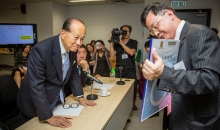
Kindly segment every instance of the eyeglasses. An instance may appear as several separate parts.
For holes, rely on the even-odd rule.
[[[151,31],[150,29],[150,34],[154,36],[155,35],[155,31],[159,32],[158,31],[157,26],[159,22],[163,17],[165,15],[166,11],[162,14],[162,15],[153,26],[152,29]]]
[[[70,103],[64,103],[63,106],[64,109],[74,108],[78,108],[79,106],[79,104],[78,103],[74,103],[68,104]]]

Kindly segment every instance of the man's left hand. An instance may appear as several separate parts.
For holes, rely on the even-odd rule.
[[[91,107],[98,105],[94,102],[89,100],[87,100],[83,98],[79,98],[79,102],[81,106],[82,105],[86,107],[89,106],[93,106]]]
[[[145,60],[145,61],[142,67],[143,67],[142,71],[145,78],[145,79],[152,80],[159,79],[162,74],[164,68],[164,64],[162,59],[159,56],[156,51],[156,49],[153,49],[152,54],[152,56],[155,62],[154,63],[148,60]]]

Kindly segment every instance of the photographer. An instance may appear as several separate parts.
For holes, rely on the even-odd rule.
[[[138,42],[136,40],[130,39],[130,35],[132,30],[131,26],[127,25],[123,25],[120,29],[122,32],[122,39],[118,34],[119,42],[117,43],[114,38],[118,35],[115,36],[114,30],[113,28],[110,44],[110,56],[112,57],[116,56],[116,69],[115,67],[116,73],[116,77],[119,78],[120,76],[120,74],[119,67],[123,67],[121,75],[122,79],[123,77],[125,78],[136,79],[135,59],[135,53],[137,50],[137,46]],[[137,110],[137,108],[135,105],[136,96],[137,92],[137,82],[135,79],[134,88],[133,106],[133,110]],[[114,44],[113,42],[114,40]]]

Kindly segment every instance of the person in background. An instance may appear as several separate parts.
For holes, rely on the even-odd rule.
[[[104,77],[108,77],[110,76],[111,66],[109,59],[110,55],[109,51],[105,46],[104,42],[101,40],[97,40],[96,43],[96,47],[97,51],[94,53],[93,58],[93,59],[95,62],[93,70],[93,72],[96,78],[100,77],[100,76]]]
[[[96,41],[95,40],[91,40],[90,44],[95,48],[95,45]]]
[[[138,87],[139,98],[142,99],[143,99],[144,91],[144,87],[146,79],[144,77],[142,71],[143,67],[142,69],[142,65],[141,63],[139,68],[140,70],[140,79]],[[150,40],[149,40],[145,42],[144,47],[147,54],[148,56],[150,49]]]
[[[169,39],[180,40],[180,44],[177,65],[183,69],[174,70],[174,69],[164,66],[163,60],[157,53],[155,49],[152,50],[152,56],[154,60],[154,63],[147,60],[144,62],[142,71],[144,76],[147,80],[153,80],[158,79],[157,85],[157,89],[163,91],[170,92],[172,97],[170,98],[171,104],[170,109],[167,114],[169,114],[169,130],[220,130],[220,68],[219,64],[220,54],[220,40],[216,33],[204,25],[192,24],[186,21],[180,19],[174,9],[168,4],[164,2],[155,2],[147,5],[144,9],[141,15],[141,24],[149,30],[151,34],[161,39]]]
[[[94,46],[91,44],[87,44],[86,47],[87,52],[86,59],[89,64],[90,74],[93,74],[93,69],[95,61],[91,59],[93,58],[92,57],[94,53]]]
[[[136,53],[135,63],[136,73],[136,79],[138,84],[139,84],[140,76],[140,69],[139,71],[141,57],[141,51],[139,48],[138,51]]]
[[[147,41],[146,41],[144,45],[146,53],[149,55],[150,49],[150,40],[149,40]]]
[[[137,51],[137,47],[138,43],[136,40],[130,39],[132,28],[130,25],[124,25],[120,27],[120,30],[124,30],[128,33],[124,34],[123,33],[121,38],[119,38],[121,42],[117,43],[110,42],[110,53],[111,57],[117,56],[116,57],[116,76],[114,77],[119,78],[120,76],[120,72],[119,67],[123,67],[121,77],[124,78],[136,79],[136,75],[135,60],[135,52]],[[137,108],[135,104],[135,102],[137,94],[137,87],[138,83],[137,80],[135,80],[134,87],[133,107],[132,109],[135,110],[137,110]],[[111,39],[110,37],[109,41]]]
[[[44,40],[36,44],[32,49],[30,55],[28,59],[28,70],[26,75],[24,79],[21,84],[21,87],[18,93],[17,100],[17,105],[21,111],[21,122],[24,123],[32,118],[37,116],[40,122],[45,122],[53,126],[64,128],[72,126],[72,122],[65,117],[57,116],[53,115],[53,109],[58,105],[65,105],[64,92],[64,86],[68,81],[73,95],[75,95],[78,99],[79,104],[86,106],[96,106],[95,102],[87,100],[84,97],[83,89],[77,67],[76,60],[76,53],[78,49],[82,44],[85,37],[86,31],[85,25],[81,20],[74,18],[68,18],[64,23],[60,34]]]
[[[87,75],[86,77],[87,73],[90,73],[90,71],[88,63],[86,60],[87,53],[86,48],[84,44],[82,44],[78,50],[77,53],[77,65],[79,74],[81,78],[82,87],[83,86],[85,86],[85,84],[90,85],[91,85],[91,81],[88,77],[87,79]]]
[[[20,88],[21,82],[21,81],[24,77],[26,75],[27,69],[27,62],[29,55],[29,53],[31,49],[31,45],[23,45],[20,53],[19,51],[15,56],[14,59],[14,63],[15,67],[12,71],[12,77],[14,77],[14,79],[18,87],[19,88]]]

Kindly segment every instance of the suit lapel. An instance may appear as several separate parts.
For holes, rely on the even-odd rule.
[[[55,41],[53,51],[54,52],[53,61],[56,68],[57,73],[59,77],[61,84],[63,83],[63,79],[62,76],[63,78],[62,74],[63,76],[62,69],[62,64],[61,51],[59,41],[59,35],[55,38],[54,43]]]
[[[183,41],[185,38],[187,34],[188,30],[190,26],[190,23],[186,21],[184,25],[180,35],[180,39],[179,39],[181,42],[181,46],[183,42]]]

